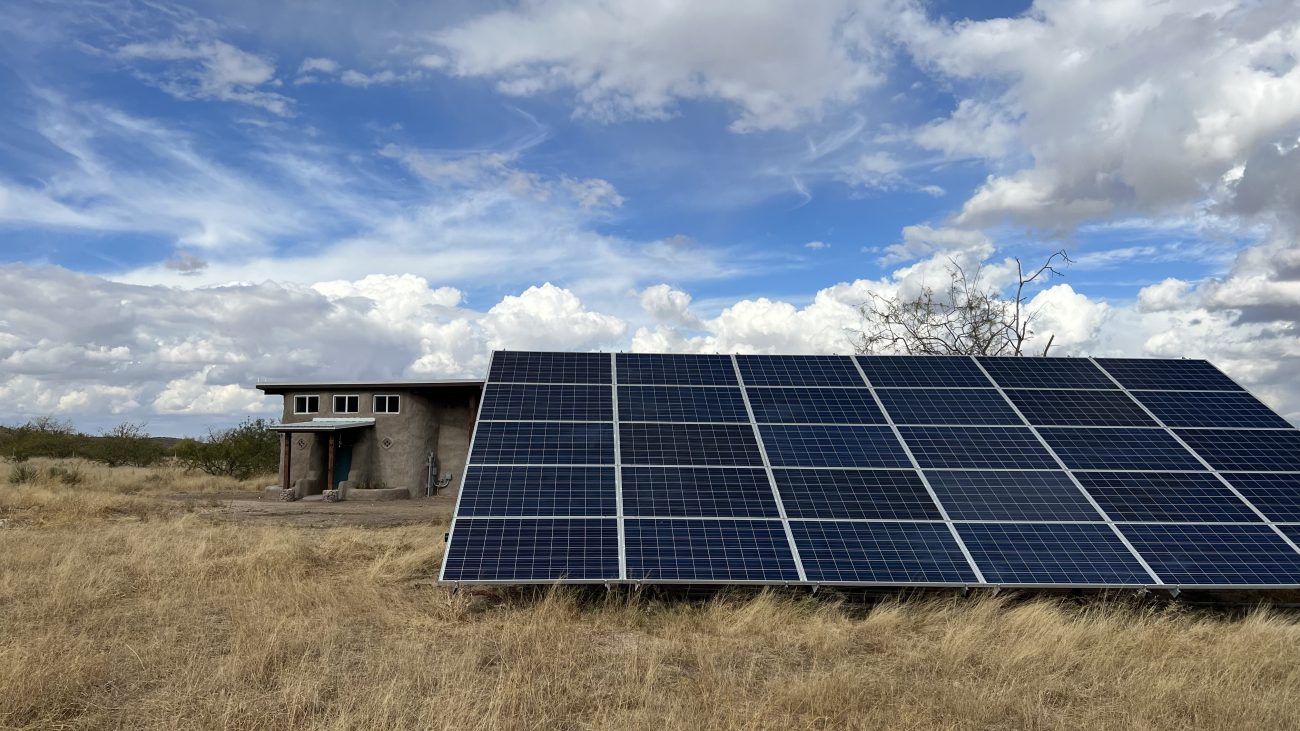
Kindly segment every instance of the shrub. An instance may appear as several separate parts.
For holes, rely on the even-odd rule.
[[[175,446],[174,454],[187,469],[197,469],[211,475],[247,479],[255,475],[273,473],[278,469],[278,456],[279,438],[276,432],[270,430],[267,420],[247,418],[237,426],[222,430],[211,429],[207,436],[199,440],[186,439]]]
[[[162,460],[166,452],[155,440],[151,439],[145,430],[145,424],[125,422],[103,433],[99,438],[89,441],[87,458],[103,463],[111,467],[126,465],[140,467],[150,466]]]
[[[70,467],[60,464],[50,466],[47,470],[47,474],[51,479],[55,479],[65,485],[72,486],[81,484],[84,480],[84,476],[78,468],[74,467]]]
[[[21,462],[34,457],[68,458],[77,456],[85,446],[85,437],[77,433],[69,422],[59,420],[51,416],[34,417],[24,424],[0,431],[0,453],[15,462]]]
[[[39,476],[39,472],[34,466],[24,463],[19,463],[12,466],[8,481],[12,484],[25,484],[35,482]]]

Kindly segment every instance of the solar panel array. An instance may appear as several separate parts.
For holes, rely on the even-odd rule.
[[[881,356],[680,355],[506,352],[494,352],[440,579],[468,583],[567,583],[824,584],[862,586],[1156,587],[1300,587],[1300,432],[1204,360]]]

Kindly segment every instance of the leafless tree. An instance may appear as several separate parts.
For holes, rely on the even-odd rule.
[[[1063,275],[1058,268],[1073,262],[1062,249],[1052,254],[1036,270],[1026,271],[1020,259],[1015,257],[1017,280],[1014,286],[1001,289],[983,282],[983,267],[968,271],[952,259],[948,270],[951,280],[946,291],[938,293],[928,286],[912,299],[872,294],[870,300],[860,305],[861,327],[850,331],[856,352],[861,353],[1023,355],[1039,312],[1029,309],[1027,288],[1039,280]],[[1039,354],[1046,356],[1053,344],[1051,338]]]

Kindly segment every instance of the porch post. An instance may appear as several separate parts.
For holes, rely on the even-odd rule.
[[[327,477],[327,481],[323,489],[328,490],[334,489],[336,450],[337,436],[336,432],[330,432],[328,444]]]
[[[291,447],[291,441],[292,435],[288,432],[280,432],[281,442],[280,479],[281,489],[286,490],[290,489],[291,478],[290,473]]]

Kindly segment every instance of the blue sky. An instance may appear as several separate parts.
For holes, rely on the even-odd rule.
[[[1291,2],[1101,2],[979,3],[849,0],[820,3],[527,2],[521,3],[156,3],[106,1],[12,3],[0,15],[0,376],[12,419],[53,412],[92,429],[133,418],[162,433],[189,433],[272,407],[249,386],[260,379],[442,377],[480,374],[492,347],[845,352],[857,302],[941,283],[949,261],[984,266],[991,282],[1006,283],[1009,256],[1035,262],[1063,247],[1077,263],[1034,293],[1041,339],[1052,335],[1063,353],[1210,357],[1293,417],[1299,414],[1300,258],[1297,247],[1300,13]]]

